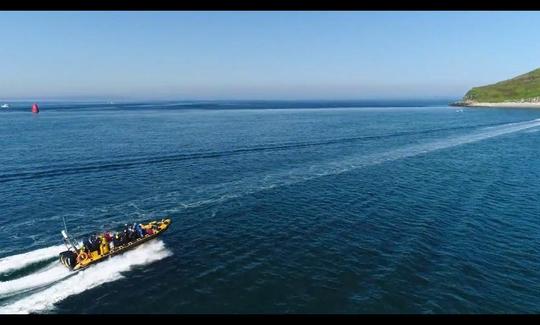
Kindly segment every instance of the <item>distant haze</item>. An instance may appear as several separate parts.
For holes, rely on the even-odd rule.
[[[0,17],[0,38],[3,42],[0,52],[0,99],[123,99],[127,100],[158,99],[310,99],[421,98],[459,98],[471,87],[500,81],[540,67],[540,45],[537,34],[540,29],[540,12],[1,12]]]

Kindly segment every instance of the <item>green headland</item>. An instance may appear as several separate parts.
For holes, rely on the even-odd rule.
[[[510,79],[493,84],[473,88],[467,92],[461,101],[453,104],[459,106],[508,106],[528,106],[533,106],[540,105],[540,68]],[[488,105],[490,104],[499,104],[497,105]]]

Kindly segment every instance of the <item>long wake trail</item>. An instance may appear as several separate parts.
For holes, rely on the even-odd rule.
[[[308,167],[301,167],[274,173],[258,177],[252,177],[230,182],[218,184],[206,189],[205,192],[210,194],[207,199],[185,202],[179,207],[173,208],[165,211],[172,213],[182,209],[197,207],[204,205],[218,203],[262,191],[278,187],[291,185],[321,177],[340,174],[356,169],[407,158],[436,151],[481,141],[534,128],[540,126],[540,118],[531,121],[512,123],[482,128],[476,131],[463,135],[448,137],[425,143],[406,146],[383,152],[368,155],[356,154],[331,161],[327,161],[314,164]]]
[[[126,211],[132,211],[131,215],[144,216],[156,213],[175,213],[189,209],[203,206],[219,204],[223,202],[266,190],[295,184],[326,176],[334,175],[391,161],[413,157],[419,155],[485,140],[526,130],[535,131],[540,125],[540,119],[530,120],[530,121],[483,126],[468,133],[443,138],[418,144],[408,145],[385,151],[371,154],[358,153],[333,160],[323,161],[292,169],[274,171],[267,174],[252,176],[208,186],[193,187],[191,192],[193,196],[187,198],[185,192],[179,191],[173,191],[143,198],[137,202],[132,201],[101,207],[90,214],[103,214],[113,209],[122,213],[125,217]],[[133,206],[146,206],[154,208],[138,208],[133,212]],[[155,211],[155,207],[159,207],[159,211]]]

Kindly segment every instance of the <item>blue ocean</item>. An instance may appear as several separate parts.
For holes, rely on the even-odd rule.
[[[540,110],[449,107],[446,101],[409,101],[225,101],[101,103],[95,102],[42,102],[39,115],[30,113],[31,103],[15,102],[0,110],[0,313],[479,313],[540,313]],[[166,218],[172,218],[171,228],[159,238],[80,272],[73,273],[58,261],[58,253],[65,250],[60,232],[65,224],[72,235],[81,239],[93,232],[119,229],[126,223]]]

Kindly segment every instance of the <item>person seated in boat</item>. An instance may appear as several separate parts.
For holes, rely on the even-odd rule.
[[[83,239],[83,244],[84,246],[89,252],[97,250],[99,245],[97,242],[98,240],[96,234],[92,234],[87,238],[84,241]]]
[[[98,237],[97,244],[98,242],[98,251],[100,255],[102,255],[108,252],[108,245],[104,237],[104,234],[100,234]]]
[[[113,250],[114,247],[113,236],[111,232],[107,231],[106,233],[105,231],[104,237],[109,246],[109,249],[112,250]]]
[[[119,233],[120,241],[121,245],[124,245],[127,241],[127,229],[124,229],[123,231]]]
[[[99,249],[101,242],[101,238],[97,233],[93,235],[93,249],[94,251],[99,250]]]
[[[122,233],[121,234],[121,239],[122,245],[123,245],[127,244],[130,240],[130,231],[128,229],[124,229]]]
[[[127,240],[129,230],[129,226],[126,224],[125,224],[123,229],[120,233],[121,241],[122,239],[122,244],[126,244],[125,243]]]
[[[142,237],[141,234],[141,232],[139,230],[139,224],[135,223],[133,226],[134,234],[134,238],[136,239]]]
[[[135,232],[132,226],[130,225],[127,230],[126,236],[127,240],[127,242],[129,242],[133,241],[135,236]]]
[[[93,239],[92,246],[93,244],[92,250],[95,251],[99,251],[100,246],[101,242],[100,236],[96,234],[93,235]]]
[[[130,226],[131,233],[130,234],[130,239],[131,241],[135,241],[138,237],[139,238],[138,224],[136,223],[134,223],[134,224]]]
[[[134,227],[134,229],[138,237],[139,238],[143,238],[145,234],[141,224],[137,223]]]
[[[83,246],[86,251],[90,251],[91,246],[90,237],[83,239]]]
[[[143,226],[143,228],[146,234],[151,235],[154,233],[153,226],[150,224],[146,224],[148,225]]]
[[[117,247],[122,245],[121,236],[119,232],[116,232],[113,238],[113,244],[116,248]]]
[[[130,228],[132,231],[132,240],[134,240],[138,238],[138,225],[137,223],[133,223]]]
[[[133,232],[132,227],[131,225],[128,225],[126,223],[123,231],[124,239],[124,243],[131,241]]]

